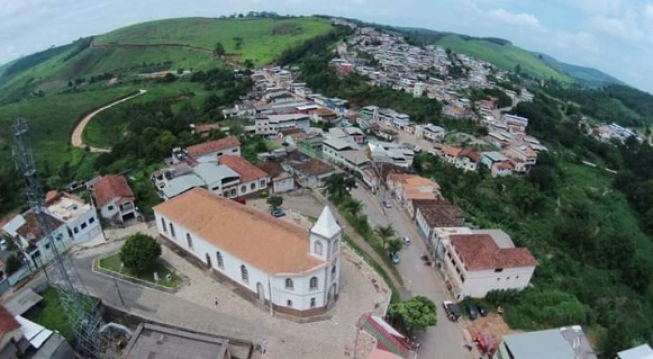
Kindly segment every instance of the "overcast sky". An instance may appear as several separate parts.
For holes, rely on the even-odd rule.
[[[238,12],[257,11],[274,11],[281,14],[323,14],[343,16],[385,24],[427,28],[479,36],[501,37],[527,49],[549,54],[562,61],[595,67],[637,87],[653,93],[653,0],[332,0],[328,1],[306,0],[110,0],[0,0],[0,64],[46,48],[52,45],[62,45],[80,37],[101,34],[120,27],[148,20],[175,17],[198,16],[214,17]]]

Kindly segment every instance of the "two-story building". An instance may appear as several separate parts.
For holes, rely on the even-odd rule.
[[[528,286],[538,263],[528,249],[515,247],[510,237],[502,233],[477,231],[472,234],[459,234],[451,235],[443,241],[443,257],[441,261],[453,293],[458,300],[468,296],[478,298],[484,297],[489,291],[510,289],[521,290]]]
[[[310,127],[310,116],[303,114],[285,114],[283,115],[272,115],[262,116],[255,119],[255,134],[263,136],[276,136],[281,130],[295,128],[301,129],[302,131],[307,132]]]
[[[463,148],[458,154],[456,158],[454,163],[457,168],[461,168],[465,171],[476,171],[477,167],[481,161],[481,153],[478,152],[470,148]]]
[[[220,157],[219,164],[227,167],[238,174],[239,181],[237,185],[237,197],[245,197],[250,196],[266,189],[270,180],[270,176],[265,172],[240,156],[225,155]]]
[[[134,194],[125,177],[121,175],[105,175],[92,186],[92,197],[94,206],[98,209],[102,218],[123,223],[137,218],[138,214]]]
[[[54,258],[55,254],[53,244],[59,253],[63,253],[69,249],[72,245],[72,232],[65,223],[48,213],[46,208],[38,208],[34,207],[23,213],[16,216],[2,227],[4,234],[8,236],[21,252],[28,261],[35,267],[40,267],[46,264]],[[42,211],[45,218],[45,224],[47,229],[42,227],[39,221],[37,213]],[[45,231],[49,229],[49,233]]]
[[[45,203],[50,214],[56,218],[64,222],[72,233],[72,239],[75,243],[88,241],[101,234],[102,230],[100,222],[97,216],[97,211],[92,205],[85,202],[80,198],[65,192],[50,191],[46,194]]]
[[[327,138],[323,143],[322,153],[325,160],[340,166],[351,172],[357,172],[361,174],[365,167],[369,165],[370,161],[363,149],[362,149],[354,142],[344,138]]]
[[[340,286],[342,228],[338,224],[329,208],[325,207],[314,226],[309,230],[290,222],[275,218],[264,212],[216,195],[204,189],[197,188],[154,207],[157,229],[160,236],[203,263],[220,278],[251,298],[268,304],[273,310],[287,314],[302,317],[324,314],[337,300]]]
[[[436,228],[445,227],[460,227],[464,226],[464,213],[460,207],[451,204],[447,201],[443,199],[429,200],[413,200],[413,207],[415,210],[415,222],[420,233],[427,243],[435,243]]]
[[[422,138],[426,139],[430,141],[441,141],[444,137],[446,133],[445,129],[439,126],[431,124],[424,125],[415,125],[415,136],[418,138]]]
[[[416,175],[397,173],[389,173],[386,179],[386,185],[390,193],[396,198],[409,214],[412,219],[415,215],[414,201],[419,200],[437,200],[441,198],[440,187],[438,183],[430,179]]]
[[[260,163],[256,166],[266,173],[270,178],[270,182],[269,186],[273,194],[277,194],[284,193],[295,189],[295,182],[293,176],[288,172],[283,169],[281,163],[274,161],[267,161]]]

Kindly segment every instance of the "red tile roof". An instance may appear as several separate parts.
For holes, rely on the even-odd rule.
[[[316,159],[311,158],[305,162],[296,163],[292,163],[291,166],[297,171],[305,175],[311,176],[312,175],[319,175],[328,173],[334,171],[334,167],[327,163]]]
[[[203,143],[187,147],[187,151],[190,156],[198,156],[210,153],[217,152],[233,147],[240,146],[240,142],[238,138],[234,136],[230,136],[225,138]]]
[[[284,172],[284,170],[280,163],[272,161],[268,161],[258,164],[257,167],[259,168],[263,171],[267,173],[271,178],[274,178],[278,176]]]
[[[41,231],[37,217],[35,213],[31,210],[23,214],[22,215],[25,220],[25,222],[21,227],[16,230],[17,233],[31,243],[36,242],[42,239],[45,234]],[[49,230],[53,231],[60,227],[64,223],[56,218],[46,213],[46,222]]]
[[[494,239],[489,234],[476,234],[466,235],[451,235],[450,238],[452,244],[458,253],[468,270],[483,270],[503,268],[512,268],[537,266],[537,261],[528,249],[524,248],[499,248]]]
[[[234,171],[239,174],[241,182],[249,182],[255,180],[262,179],[268,176],[268,174],[259,168],[250,163],[246,160],[239,156],[227,155],[223,155],[218,160],[219,164],[224,165],[230,168]]]
[[[0,339],[4,339],[4,336],[12,331],[20,328],[19,322],[9,313],[5,307],[0,305]]]
[[[470,148],[464,148],[459,152],[458,157],[463,158],[461,157],[466,157],[473,162],[476,163],[480,162],[481,158],[481,153],[478,152]]]
[[[93,187],[93,195],[96,201],[96,205],[99,209],[116,198],[124,198],[135,199],[134,194],[125,177],[121,175],[104,175]]]

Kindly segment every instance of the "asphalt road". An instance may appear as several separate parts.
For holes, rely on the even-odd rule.
[[[420,257],[427,253],[426,246],[417,231],[417,227],[410,221],[407,214],[399,208],[396,201],[392,201],[392,208],[384,208],[381,203],[384,193],[372,194],[359,186],[351,191],[352,196],[362,202],[369,221],[372,226],[391,224],[399,236],[408,236],[413,244],[404,248],[400,254],[399,270],[407,285],[411,296],[421,295],[429,298],[437,304],[438,312],[438,324],[417,337],[421,344],[419,358],[450,359],[468,359],[474,356],[464,347],[466,343],[462,325],[449,321],[441,305],[443,300],[452,299],[445,289],[445,284],[432,267],[427,267]],[[387,198],[391,197],[388,193]]]

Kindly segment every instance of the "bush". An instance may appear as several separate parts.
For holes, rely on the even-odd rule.
[[[137,273],[143,272],[152,267],[162,253],[161,246],[154,238],[141,233],[137,233],[127,238],[121,249],[119,254],[121,262],[129,269]]]
[[[5,270],[6,270],[7,277],[8,276],[14,273],[19,269],[21,268],[22,264],[22,263],[20,259],[16,254],[12,254],[7,258]]]

